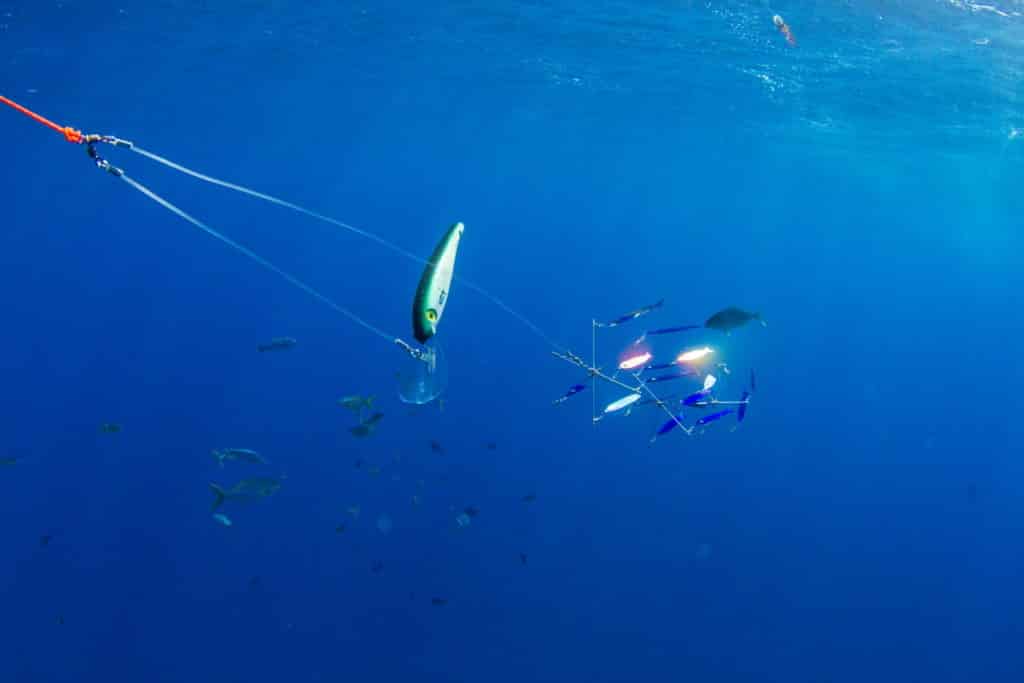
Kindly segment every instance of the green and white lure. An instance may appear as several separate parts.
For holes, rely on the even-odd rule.
[[[423,345],[435,335],[448,300],[454,272],[455,261],[461,237],[464,231],[464,223],[458,222],[451,226],[437,246],[422,274],[414,297],[412,315],[413,331],[415,339]]]

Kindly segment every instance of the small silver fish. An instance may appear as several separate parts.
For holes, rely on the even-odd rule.
[[[227,501],[247,502],[273,495],[278,492],[282,484],[281,479],[266,477],[260,477],[242,480],[228,490],[213,482],[208,483],[210,488],[215,497],[212,507],[213,511]]]
[[[297,344],[297,340],[290,337],[279,337],[271,339],[270,342],[257,345],[258,352],[279,351],[289,349],[293,347]]]
[[[338,399],[337,404],[341,407],[357,412],[361,411],[364,408],[371,409],[376,396],[370,396],[364,397],[357,395],[350,395]]]
[[[270,464],[267,460],[257,452],[250,449],[238,448],[229,448],[220,450],[214,450],[210,453],[222,469],[225,461],[239,461],[254,464]]]

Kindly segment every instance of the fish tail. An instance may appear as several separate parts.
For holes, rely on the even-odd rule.
[[[215,498],[211,507],[211,511],[217,510],[225,501],[227,497],[227,493],[216,483],[210,482],[209,486]]]

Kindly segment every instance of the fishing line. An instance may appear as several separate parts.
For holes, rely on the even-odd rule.
[[[155,162],[199,180],[268,202],[349,231],[372,241],[421,265],[430,265],[428,261],[375,234],[271,195],[201,173],[114,136],[93,134],[85,135],[80,131],[69,126],[62,126],[0,94],[0,103],[63,135],[68,142],[85,146],[89,155],[100,168],[126,180],[131,186],[194,225],[200,228],[328,304],[357,323],[383,337],[391,338],[354,314],[252,252],[215,231],[138,183],[124,176],[123,171],[111,165],[97,153],[95,145],[101,143],[131,150]],[[457,276],[455,280],[461,282],[522,323],[547,344],[564,352],[565,348],[552,340],[539,326],[476,283]]]
[[[124,174],[118,176],[135,189],[186,221],[277,275],[296,287],[316,298],[350,320],[372,333],[390,342],[394,342],[397,337],[386,333],[335,302],[331,299],[292,275],[187,213],[151,190]]]
[[[370,240],[420,265],[428,265],[429,261],[375,234],[277,197],[234,183],[210,176],[172,161],[166,158],[132,144],[129,149],[155,162],[199,180],[255,198],[299,213],[306,216],[346,230]],[[479,285],[461,276],[453,278],[485,298],[511,316],[517,319],[547,344],[564,352],[564,347],[554,341],[538,326],[525,316],[513,309],[502,300]]]

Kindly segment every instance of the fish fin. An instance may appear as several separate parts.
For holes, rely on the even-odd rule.
[[[215,497],[210,511],[216,511],[224,502],[226,500],[227,494],[218,484],[211,482],[209,484],[211,491]]]
[[[768,326],[766,321],[762,318],[760,313],[756,313],[754,316],[758,321],[763,328],[767,328]]]

